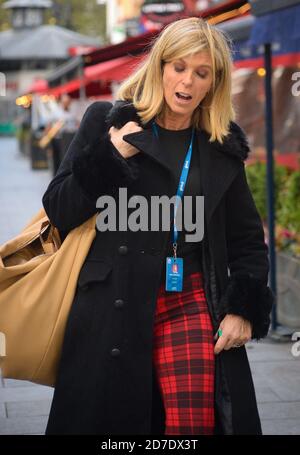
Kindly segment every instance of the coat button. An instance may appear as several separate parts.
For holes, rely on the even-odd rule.
[[[114,357],[118,357],[120,354],[120,350],[117,348],[115,348],[111,350],[111,355]]]
[[[125,245],[121,245],[118,250],[120,255],[126,255],[128,251],[128,247]]]
[[[122,308],[124,305],[124,300],[120,299],[116,299],[114,303],[115,307],[118,308]]]

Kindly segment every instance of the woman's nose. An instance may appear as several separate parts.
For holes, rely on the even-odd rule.
[[[191,73],[187,73],[184,75],[183,82],[186,85],[191,85],[192,81],[192,75]]]

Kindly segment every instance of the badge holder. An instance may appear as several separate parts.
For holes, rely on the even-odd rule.
[[[183,258],[177,258],[177,244],[175,241],[173,244],[173,257],[167,257],[166,260],[166,288],[165,286],[166,291],[182,291],[183,281]]]

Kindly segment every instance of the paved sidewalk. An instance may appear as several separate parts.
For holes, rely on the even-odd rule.
[[[295,435],[300,434],[300,357],[294,357],[291,353],[291,347],[293,343],[276,343],[268,339],[257,342],[248,343],[247,350],[254,381],[264,434],[269,435]],[[51,178],[50,171],[31,171],[29,160],[18,153],[16,140],[12,139],[0,139],[0,244],[17,234],[20,230],[41,207],[41,198]],[[0,379],[0,435],[15,434],[43,434],[46,426],[53,392],[52,388],[32,384],[30,382]]]
[[[294,357],[291,352],[293,342],[280,343],[274,342],[268,338],[255,342],[247,343],[247,351],[254,382],[263,431],[264,435],[300,435],[300,356]]]

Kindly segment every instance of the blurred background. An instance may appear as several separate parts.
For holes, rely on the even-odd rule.
[[[246,131],[252,151],[246,163],[247,178],[263,222],[270,253],[270,273],[269,284],[276,296],[269,336],[260,343],[248,342],[247,349],[255,383],[264,434],[300,434],[300,287],[300,11],[300,0],[200,0],[170,1],[126,0],[14,0],[0,1],[0,245],[15,236],[40,208],[42,195],[56,172],[88,106],[96,100],[114,101],[117,87],[144,59],[151,42],[165,25],[177,19],[192,16],[202,17],[225,32],[233,43],[233,92],[238,124]],[[53,390],[27,382],[0,379],[0,434],[43,434]]]

